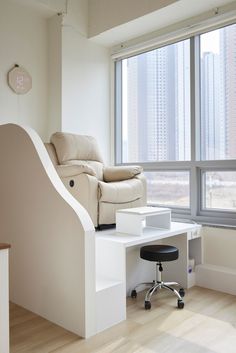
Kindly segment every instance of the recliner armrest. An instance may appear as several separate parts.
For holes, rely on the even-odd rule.
[[[64,177],[70,177],[78,175],[83,173],[88,174],[94,176],[96,175],[95,171],[90,166],[86,165],[58,165],[55,167],[58,174],[61,178]]]
[[[133,178],[137,175],[141,173],[143,170],[144,169],[140,166],[115,166],[111,167],[105,167],[103,171],[103,175],[105,183],[106,182],[111,182],[127,180]]]

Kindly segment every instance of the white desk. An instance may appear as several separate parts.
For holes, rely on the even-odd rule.
[[[149,227],[145,229],[142,235],[131,235],[118,233],[114,230],[101,231],[96,233],[96,262],[97,294],[97,306],[98,310],[97,315],[100,331],[117,323],[126,319],[126,297],[137,283],[151,281],[155,278],[155,267],[154,263],[140,259],[139,254],[139,250],[141,246],[152,243],[162,243],[175,246],[179,249],[179,259],[175,261],[163,264],[164,270],[163,275],[164,281],[174,281],[178,282],[185,288],[189,288],[195,284],[195,273],[188,274],[188,261],[189,257],[195,258],[195,265],[202,263],[202,257],[201,234],[200,235],[201,226],[194,224],[180,223],[172,222],[170,229],[166,230]]]

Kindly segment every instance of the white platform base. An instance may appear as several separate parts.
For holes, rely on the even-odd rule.
[[[97,320],[97,332],[100,332],[126,319],[126,309],[125,311],[126,304],[125,299],[123,296],[124,286],[121,281],[114,281],[99,277],[97,280],[96,291],[96,302],[97,314],[96,312]],[[120,299],[123,298],[123,300]]]
[[[196,284],[199,286],[219,291],[234,295],[236,295],[236,270],[230,268],[219,266],[212,265],[208,264],[203,264],[196,266]]]

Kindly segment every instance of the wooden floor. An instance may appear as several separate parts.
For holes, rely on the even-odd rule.
[[[172,295],[164,291],[153,298],[151,311],[143,310],[143,301],[144,293],[140,294],[137,299],[128,299],[127,308],[128,317],[126,321],[91,338],[86,340],[79,338],[75,335],[20,307],[14,304],[10,305],[11,347],[10,353],[89,353],[93,352],[100,353],[151,353],[155,352],[164,353],[236,353],[236,297],[222,293],[197,287],[195,287],[187,292],[185,299],[185,309],[176,309],[176,300]]]

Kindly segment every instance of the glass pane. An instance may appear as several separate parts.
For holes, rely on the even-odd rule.
[[[202,35],[200,36],[201,50],[201,160],[232,159],[236,159],[236,66],[236,25],[232,25]]]
[[[151,51],[126,59],[122,60],[122,162],[142,162],[184,160],[190,160],[190,41],[186,40],[181,42]]]
[[[147,179],[147,198],[148,202],[155,204],[162,205],[178,207],[189,207],[190,203],[190,191],[189,172],[185,171],[177,172],[144,172]]]
[[[236,211],[236,172],[230,171],[223,171],[225,172],[217,171],[211,172],[203,172],[203,208],[208,209],[212,209],[231,210]]]

